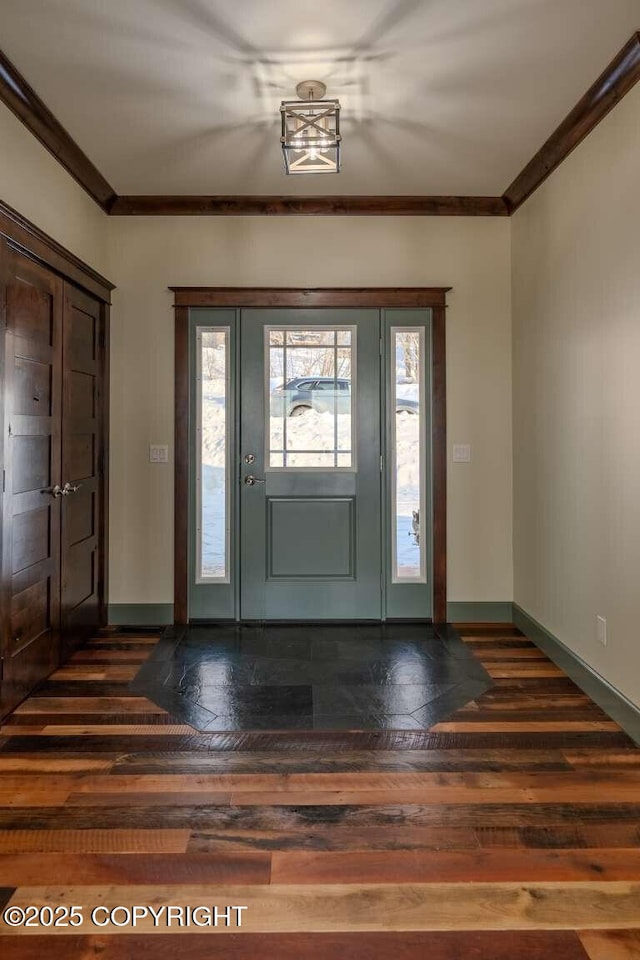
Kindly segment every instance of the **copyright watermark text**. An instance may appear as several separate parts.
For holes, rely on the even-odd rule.
[[[85,923],[98,927],[136,927],[140,925],[168,928],[179,927],[213,928],[218,927],[242,927],[243,911],[247,910],[248,906],[205,906],[164,905],[153,907],[148,905],[112,906],[101,905],[90,908],[63,905],[45,906],[7,906],[1,915],[5,925],[12,928],[43,927],[47,928],[80,927]]]

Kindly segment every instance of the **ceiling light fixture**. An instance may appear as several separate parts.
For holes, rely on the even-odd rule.
[[[323,100],[326,90],[325,83],[309,80],[296,85],[297,101],[283,101],[280,108],[282,125],[281,138],[286,174],[338,173],[340,169],[340,151],[341,141],[339,121],[340,105],[338,100]]]

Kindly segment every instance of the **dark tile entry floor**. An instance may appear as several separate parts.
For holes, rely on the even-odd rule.
[[[187,628],[168,628],[132,683],[132,689],[166,709],[178,721],[206,731],[296,730],[392,730],[425,729],[442,720],[492,687],[489,675],[451,627],[439,628],[421,624],[317,625],[285,625],[191,626]]]

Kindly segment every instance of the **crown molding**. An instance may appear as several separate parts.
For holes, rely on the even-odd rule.
[[[119,196],[109,211],[111,215],[130,216],[364,216],[509,216],[509,211],[502,197],[446,196],[323,196],[312,197],[276,196],[177,196]]]
[[[8,58],[0,50],[0,99],[49,151],[103,210],[107,212],[116,195],[114,188],[110,185]]]
[[[25,125],[107,214],[117,216],[498,216],[510,216],[527,199],[632,88],[640,78],[640,32],[635,32],[629,40],[501,197],[447,196],[336,196],[314,197],[272,196],[180,196],[119,196],[6,56],[0,50],[0,99]]]
[[[522,204],[588,135],[625,95],[630,91],[640,78],[640,33],[636,31],[603,72],[507,189],[502,196],[511,214]]]

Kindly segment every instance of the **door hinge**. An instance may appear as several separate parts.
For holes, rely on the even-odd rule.
[[[2,492],[5,493],[6,491],[6,472],[3,468],[2,475]]]
[[[380,472],[382,473],[384,470],[384,458],[382,454],[380,457]]]
[[[380,356],[383,356],[384,352],[384,342],[383,338],[379,338],[379,348]]]

